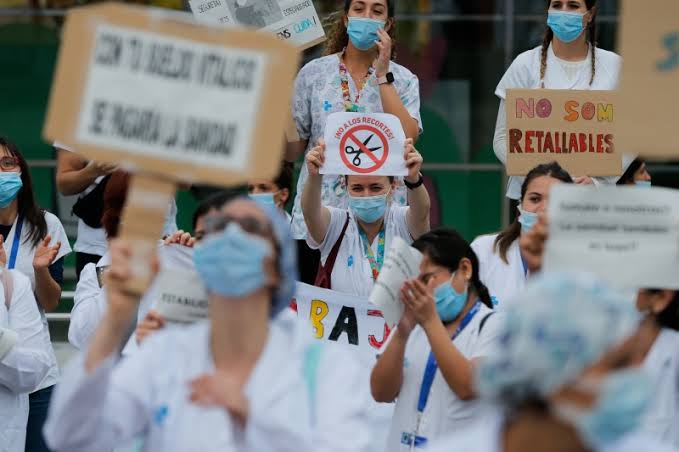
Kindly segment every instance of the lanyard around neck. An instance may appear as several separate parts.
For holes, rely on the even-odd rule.
[[[344,103],[345,112],[359,112],[359,107],[358,105],[361,95],[363,89],[374,72],[373,66],[371,65],[365,77],[362,87],[357,87],[357,94],[354,101],[351,99],[348,70],[342,59],[344,52],[340,56],[339,68],[340,80]]]
[[[377,256],[374,255],[371,245],[365,232],[359,227],[359,233],[366,257],[368,259],[372,272],[373,281],[376,281],[384,262],[385,240],[385,228],[383,223],[377,238],[378,241],[377,246]]]
[[[20,216],[18,216],[12,245],[11,252],[7,268],[10,270],[15,268],[19,247],[21,239],[21,235],[23,226],[23,218]]]

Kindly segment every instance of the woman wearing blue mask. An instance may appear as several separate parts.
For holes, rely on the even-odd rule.
[[[648,172],[645,160],[639,158],[635,158],[617,182],[617,185],[633,185],[645,188],[650,187],[652,183],[652,179],[650,173]]]
[[[294,162],[304,153],[310,151],[324,134],[327,117],[336,112],[390,113],[398,117],[407,137],[416,140],[421,132],[419,81],[409,70],[393,61],[395,53],[394,41],[396,26],[395,17],[395,0],[345,0],[343,9],[337,14],[336,21],[329,33],[324,56],[310,62],[301,69],[296,79],[292,105],[293,115],[300,138],[299,142],[289,144],[286,160]],[[318,264],[318,258],[306,245],[307,229],[300,199],[308,176],[307,168],[303,167],[297,183],[297,194],[294,201],[292,227],[293,237],[297,239],[303,268],[303,276],[314,273]],[[348,207],[348,197],[338,176],[324,176],[321,197],[323,205],[341,208]],[[405,206],[407,195],[406,190],[400,183],[394,187],[392,197],[395,203]],[[303,267],[307,261],[311,269]]]
[[[559,183],[572,183],[572,178],[557,162],[539,165],[528,173],[522,184],[520,200],[518,207],[519,214],[509,226],[499,233],[477,237],[471,245],[479,258],[481,279],[493,295],[498,297],[504,303],[513,299],[523,289],[530,271],[519,247],[519,240],[522,235],[531,229],[536,222],[540,213],[546,211],[549,199],[549,191],[552,185]]]
[[[270,320],[288,306],[294,292],[296,273],[295,250],[287,231],[287,224],[276,209],[265,208],[250,200],[240,198],[230,202],[206,220],[206,236],[194,252],[195,267],[209,294],[209,320],[184,328],[167,329],[150,337],[136,354],[118,362],[118,352],[137,311],[139,298],[120,289],[132,275],[130,244],[117,240],[110,243],[111,265],[107,273],[108,304],[106,313],[85,353],[70,363],[62,384],[57,388],[45,431],[50,446],[57,451],[90,450],[109,450],[140,437],[143,451],[303,451],[310,450],[310,412],[308,395],[303,380],[302,356],[290,350],[296,333]]]
[[[29,278],[37,302],[42,321],[42,329],[41,333],[45,353],[50,357],[50,368],[47,375],[29,396],[30,405],[26,445],[26,452],[42,452],[47,451],[41,431],[46,416],[53,387],[58,382],[59,372],[56,357],[51,345],[49,329],[45,314],[56,309],[60,301],[63,281],[63,260],[71,251],[67,236],[61,222],[55,215],[40,208],[36,201],[28,164],[15,144],[6,138],[0,138],[0,265],[19,271]]]
[[[423,235],[413,243],[413,247],[421,251],[424,257],[420,266],[420,277],[405,283],[401,291],[401,298],[405,306],[403,317],[385,345],[371,375],[371,390],[376,401],[385,403],[397,400],[386,449],[388,452],[421,450],[445,433],[458,431],[478,418],[481,406],[474,401],[476,394],[473,385],[473,369],[488,352],[488,348],[497,338],[497,320],[492,314],[493,303],[487,289],[479,279],[479,265],[474,252],[466,241],[454,230],[438,229]]]
[[[290,215],[285,211],[292,190],[293,172],[293,165],[287,162],[283,162],[278,176],[272,180],[263,179],[248,181],[248,194],[250,198],[264,205],[269,205],[274,206],[284,212],[289,221],[291,219]]]
[[[596,0],[547,0],[547,27],[542,45],[519,55],[510,66],[498,85],[495,94],[500,98],[500,102],[493,145],[496,156],[505,165],[507,158],[507,138],[505,101],[508,89],[539,89],[612,90],[617,89],[621,64],[621,58],[616,54],[597,47],[597,34],[596,19],[597,11]],[[519,200],[523,176],[510,176],[507,189],[507,197],[513,200]],[[574,182],[581,184],[597,184],[601,183],[614,184],[618,177],[591,178],[584,174],[577,174]],[[626,167],[632,159],[625,157],[623,162]]]
[[[522,301],[509,307],[499,325],[499,339],[478,368],[475,377],[475,385],[481,398],[489,407],[483,418],[463,431],[445,437],[431,447],[430,451],[471,450],[478,452],[520,452],[529,451],[552,452],[636,452],[640,451],[671,452],[675,448],[635,432],[648,405],[653,389],[647,376],[639,366],[642,358],[639,352],[648,341],[648,324],[643,322],[628,299],[587,275],[552,274],[539,276],[521,295]]]

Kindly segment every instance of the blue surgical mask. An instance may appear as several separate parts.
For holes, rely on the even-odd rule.
[[[538,221],[538,214],[535,212],[529,212],[522,209],[521,206],[517,206],[520,213],[518,220],[521,225],[521,232],[526,233],[530,231]]]
[[[23,185],[21,178],[21,173],[13,172],[0,172],[0,208],[5,208],[16,198]]]
[[[467,287],[462,293],[458,293],[453,287],[452,282],[455,275],[454,273],[449,280],[435,288],[433,294],[436,305],[437,313],[443,322],[450,322],[456,319],[462,311],[466,303],[468,296],[468,291]]]
[[[601,450],[623,436],[639,427],[643,415],[651,399],[651,384],[646,374],[639,367],[616,372],[606,377],[600,384],[598,399],[592,410],[586,411],[568,406],[557,406],[556,411],[560,416],[574,424],[585,443],[595,450]]]
[[[275,206],[274,193],[253,193],[248,195],[250,199],[251,199],[261,205],[267,206]]]
[[[584,32],[584,13],[571,12],[555,11],[550,10],[548,13],[547,25],[551,28],[557,38],[564,43],[569,43],[574,41]]]
[[[649,188],[652,186],[652,182],[650,181],[645,180],[641,180],[639,181],[635,181],[635,186],[643,188]]]
[[[365,51],[374,47],[377,40],[379,40],[377,29],[384,29],[385,22],[381,20],[371,19],[367,18],[349,17],[348,20],[347,32],[352,44],[358,49]]]
[[[367,197],[359,197],[349,196],[349,206],[354,215],[366,223],[371,224],[376,222],[383,218],[385,214],[387,206],[387,199],[388,193],[382,195]]]
[[[208,291],[227,297],[241,297],[254,292],[264,286],[266,277],[263,266],[265,258],[272,254],[271,244],[265,239],[245,232],[236,222],[231,222],[223,231],[207,237],[202,243],[195,248],[193,257],[195,266]]]

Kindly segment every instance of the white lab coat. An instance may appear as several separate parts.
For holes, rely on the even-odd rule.
[[[502,447],[505,419],[497,410],[489,408],[487,412],[473,425],[463,431],[449,435],[432,445],[426,452],[472,451],[477,452],[504,452]],[[660,442],[650,437],[635,433],[631,433],[614,443],[596,452],[638,452],[642,451],[655,452],[679,452],[674,447]]]
[[[110,266],[110,256],[108,252],[95,264],[88,264],[84,267],[75,290],[74,301],[74,306],[72,310],[68,333],[68,341],[79,350],[84,350],[88,344],[101,319],[105,314],[107,306],[106,292],[104,288],[100,287],[97,276],[97,268]],[[192,249],[179,245],[166,245],[162,242],[158,242],[158,255],[161,267],[186,268],[193,268],[192,255]],[[141,300],[138,313],[137,321],[141,322],[155,303],[155,287],[153,283]],[[137,348],[136,342],[133,335],[124,349],[123,354],[133,353]]]
[[[14,286],[9,311],[7,310],[4,297],[4,292],[0,285],[0,327],[9,329],[18,335],[18,339],[13,348],[0,361],[0,452],[23,452],[24,448],[29,407],[28,394],[34,391],[47,374],[51,365],[51,359],[44,347],[42,336],[42,324],[29,279],[18,271],[11,270]]]
[[[596,64],[594,81],[590,87],[591,72],[591,52],[581,66],[574,78],[569,78],[550,45],[547,56],[547,66],[544,81],[545,89],[600,90],[613,90],[617,88],[622,60],[617,54],[599,48],[595,49]],[[497,158],[505,165],[507,160],[506,124],[505,102],[506,98],[506,90],[511,88],[532,89],[540,88],[541,84],[540,78],[541,46],[519,55],[510,66],[497,86],[495,93],[500,99],[500,104],[493,146]],[[519,199],[521,186],[525,177],[521,176],[509,176],[506,196],[512,199]],[[613,184],[617,181],[618,177],[604,177],[594,179],[596,184],[602,183]],[[623,170],[633,161],[633,156],[624,156]]]
[[[641,425],[639,432],[672,445],[679,449],[679,332],[667,329],[663,329],[653,345],[644,362],[643,366],[648,375],[653,379],[654,396]]]
[[[503,309],[517,295],[522,291],[526,283],[527,275],[524,269],[521,257],[518,238],[511,244],[507,251],[507,257],[508,263],[504,262],[495,248],[495,241],[498,234],[478,236],[471,245],[479,260],[479,277],[489,290],[490,294],[498,299],[498,308]]]
[[[55,451],[77,452],[110,450],[142,436],[142,450],[148,452],[198,451],[203,452],[254,451],[310,451],[310,420],[308,395],[303,380],[302,357],[289,351],[295,339],[291,332],[272,322],[266,345],[245,387],[245,393],[250,403],[250,414],[244,432],[235,426],[227,412],[217,408],[203,408],[191,403],[188,383],[196,377],[215,371],[209,348],[209,322],[201,322],[190,327],[170,329],[151,336],[136,353],[118,362],[113,355],[88,374],[84,368],[84,355],[72,361],[66,369],[62,383],[56,387],[44,432],[48,445]]]

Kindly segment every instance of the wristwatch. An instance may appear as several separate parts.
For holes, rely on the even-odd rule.
[[[421,186],[424,182],[422,174],[420,172],[419,177],[419,179],[414,183],[410,183],[406,180],[404,179],[403,181],[405,185],[409,190],[413,190]]]
[[[392,72],[388,72],[382,77],[378,77],[377,79],[377,83],[378,85],[387,84],[392,84],[395,80],[394,76]]]

